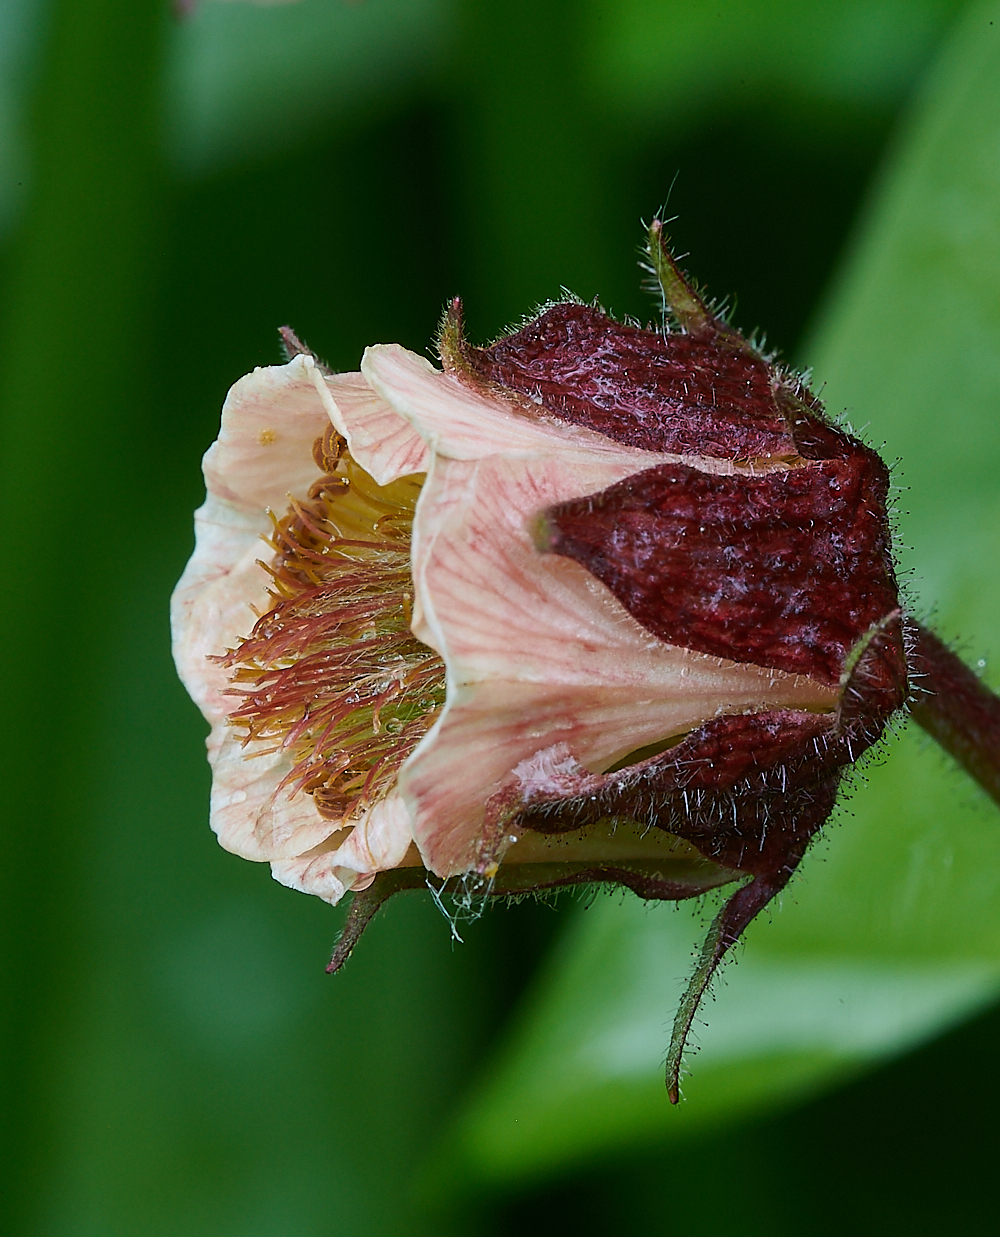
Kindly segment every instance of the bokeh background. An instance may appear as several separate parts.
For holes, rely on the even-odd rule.
[[[322,970],[344,913],[277,886],[264,870],[221,852],[208,831],[204,725],[173,676],[166,601],[192,545],[191,512],[203,496],[198,459],[213,437],[226,387],[255,365],[278,362],[276,327],[287,322],[336,368],[355,369],[365,344],[394,340],[424,352],[446,297],[464,295],[471,337],[483,341],[565,286],[620,313],[652,317],[635,262],[641,221],[665,204],[688,269],[797,364],[814,367],[829,405],[896,461],[900,553],[912,604],[1000,685],[988,657],[1000,644],[1000,4],[946,0],[304,0],[275,6],[207,0],[182,22],[160,0],[0,0],[0,398],[5,542],[2,624],[4,854],[0,895],[6,1232],[54,1237],[346,1237],[421,1233],[904,1234],[993,1231],[1000,1129],[1000,814],[927,742],[908,730],[871,763],[770,921],[756,924],[705,1012],[682,1106],[667,1105],[659,1072],[674,1001],[712,906],[677,909],[613,895],[491,910],[455,943],[428,897],[407,894],[388,906],[338,978]]]

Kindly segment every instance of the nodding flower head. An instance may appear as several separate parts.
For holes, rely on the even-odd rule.
[[[644,329],[568,299],[485,348],[466,342],[458,300],[447,309],[438,340],[442,369],[395,344],[367,348],[358,374],[332,374],[285,328],[287,365],[256,370],[233,386],[204,466],[208,497],[196,516],[196,549],[173,597],[174,650],[181,677],[211,725],[212,825],[228,850],[270,863],[277,880],[334,902],[353,889],[354,905],[332,966],[339,966],[378,904],[393,892],[437,879],[468,899],[594,881],[625,885],[646,899],[683,899],[731,882],[737,886],[712,926],[675,1024],[667,1086],[676,1099],[681,1053],[694,1012],[721,958],[786,882],[833,807],[843,772],[876,741],[908,693],[904,634],[886,515],[888,472],[876,453],[829,422],[806,385],[725,324],[678,269],[654,220],[647,253],[664,302],[664,324]]]

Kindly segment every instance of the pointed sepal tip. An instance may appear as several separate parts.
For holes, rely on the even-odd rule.
[[[648,227],[646,248],[651,272],[656,278],[662,295],[664,312],[671,314],[683,331],[694,336],[710,336],[715,334],[719,327],[718,322],[694,287],[681,271],[671,252],[661,218],[655,217]]]

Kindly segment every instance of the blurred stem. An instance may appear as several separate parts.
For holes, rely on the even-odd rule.
[[[74,1020],[86,917],[86,883],[95,850],[81,826],[99,812],[90,772],[99,740],[116,604],[144,550],[141,478],[130,450],[142,410],[157,210],[159,56],[166,15],[162,0],[54,0],[34,116],[33,187],[29,215],[14,247],[1,327],[0,415],[3,521],[9,541],[3,635],[5,849],[2,913],[4,1124],[11,1143],[4,1158],[11,1211],[4,1232],[40,1231],[32,1207],[53,1204],[45,1197]]]
[[[934,633],[917,625],[917,636],[912,661],[915,694],[911,707],[913,717],[983,788],[1000,805],[1000,699]]]
[[[463,188],[459,226],[464,235],[465,267],[470,286],[460,287],[472,324],[471,337],[476,343],[522,317],[541,301],[559,297],[563,284],[588,300],[609,286],[608,228],[602,228],[604,133],[588,93],[583,62],[585,33],[582,16],[587,10],[569,0],[462,0],[456,51],[459,183]],[[629,254],[615,254],[612,263],[628,262]]]

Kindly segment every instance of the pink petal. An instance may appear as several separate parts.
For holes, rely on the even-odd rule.
[[[469,869],[483,828],[485,803],[518,764],[545,748],[564,742],[580,766],[600,772],[637,748],[688,731],[714,715],[777,707],[832,708],[837,692],[812,680],[699,654],[661,642],[633,619],[605,586],[573,560],[538,552],[531,533],[539,512],[553,503],[600,490],[632,472],[630,461],[560,456],[455,460],[435,458],[418,507],[413,552],[417,605],[413,626],[415,634],[446,658],[449,696],[441,718],[400,772],[399,787],[413,814],[414,834],[426,863],[442,877]]]
[[[789,706],[789,696],[815,707],[818,691],[803,683],[796,694],[779,682],[770,682],[765,671],[723,664],[704,655],[691,653],[692,672],[709,681],[695,697],[672,693],[663,685],[653,690],[602,687],[547,687],[537,683],[483,682],[454,692],[437,727],[402,769],[398,784],[414,818],[414,834],[427,866],[443,877],[467,871],[474,865],[486,818],[485,801],[504,786],[516,767],[549,746],[565,744],[585,770],[602,772],[636,749],[691,730],[718,713],[734,713]],[[724,675],[728,668],[736,685],[734,690],[724,691]]]
[[[365,888],[371,881],[363,882],[353,870],[340,868],[331,862],[332,852],[319,848],[295,859],[273,861],[270,866],[273,878],[281,884],[294,890],[317,896],[334,906],[346,892]]]
[[[203,466],[208,491],[254,512],[285,509],[287,493],[305,493],[318,471],[312,457],[312,443],[326,428],[330,421],[314,384],[315,363],[309,355],[299,355],[286,365],[258,368],[238,381],[229,392],[223,407],[219,436],[205,455]]]
[[[400,477],[426,471],[428,460],[428,448],[411,425],[382,398],[373,391],[361,374],[345,374],[323,377],[315,370],[315,379],[331,421],[337,430],[346,438],[352,457],[381,485],[386,485]]]

